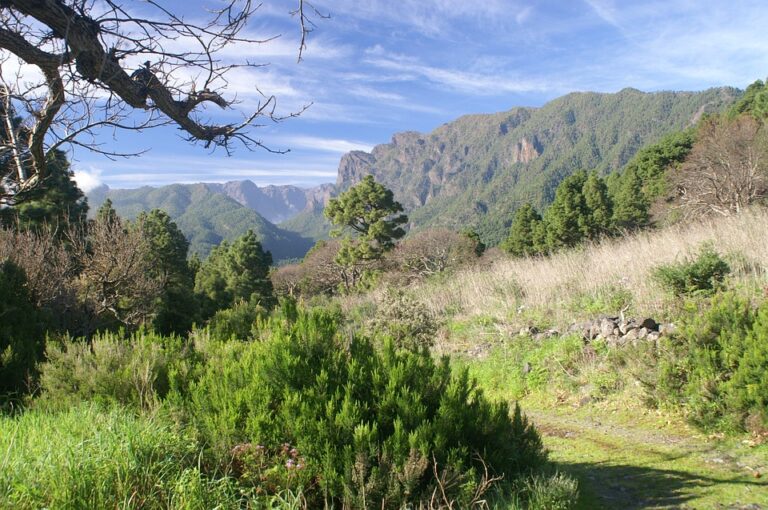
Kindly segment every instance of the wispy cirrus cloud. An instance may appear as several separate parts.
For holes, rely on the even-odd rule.
[[[618,21],[617,10],[612,0],[584,0],[587,5],[593,10],[595,14],[605,22],[616,27],[621,27]]]
[[[288,146],[298,149],[305,149],[342,154],[356,150],[369,151],[373,148],[373,144],[364,142],[340,139],[335,139],[310,136],[291,136],[289,137],[281,138],[282,143]]]
[[[531,78],[525,78],[513,75],[489,74],[481,72],[472,72],[423,64],[417,58],[387,53],[382,47],[378,46],[369,50],[365,62],[381,69],[403,73],[408,73],[422,79],[426,79],[433,84],[442,86],[465,94],[486,95],[495,95],[513,92],[545,91],[554,89],[552,82]]]

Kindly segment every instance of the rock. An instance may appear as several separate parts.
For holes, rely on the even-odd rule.
[[[533,326],[527,326],[522,328],[519,332],[519,336],[533,336],[539,333],[540,331],[537,327]]]
[[[616,328],[616,323],[608,318],[603,318],[600,322],[599,329],[599,333],[605,338],[611,336]]]
[[[672,323],[667,323],[665,324],[661,324],[658,328],[659,333],[664,336],[668,336],[673,334],[677,331],[677,327]]]
[[[629,330],[634,329],[636,329],[638,326],[634,320],[632,319],[631,319],[623,323],[619,324],[619,330],[622,334],[626,334]]]
[[[637,332],[637,338],[642,340],[643,339],[647,338],[647,337],[649,333],[649,329],[645,327],[641,327],[636,330]]]
[[[584,340],[589,341],[593,340],[599,333],[599,323],[595,321],[586,321],[588,322],[575,323],[570,326],[566,332],[571,333],[579,334]]]
[[[661,335],[658,331],[652,331],[650,332],[649,332],[646,338],[649,341],[657,342]]]
[[[627,343],[632,343],[638,339],[639,337],[639,330],[637,329],[630,329],[622,336],[621,341],[622,344]]]
[[[532,367],[530,363],[529,362],[525,362],[523,366],[522,371],[523,375],[526,375],[530,373],[532,369]]]

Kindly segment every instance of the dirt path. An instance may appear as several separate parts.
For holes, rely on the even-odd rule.
[[[579,508],[590,509],[598,508],[627,510],[660,508],[768,510],[768,447],[751,445],[736,441],[727,441],[698,434],[679,424],[661,423],[653,417],[615,414],[598,409],[531,409],[529,405],[525,410],[541,432],[551,457],[561,468],[577,477],[581,481],[582,496]]]

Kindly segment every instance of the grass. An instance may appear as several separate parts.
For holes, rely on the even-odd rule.
[[[717,504],[768,505],[768,444],[755,446],[746,436],[721,437],[705,435],[687,424],[681,415],[673,410],[656,410],[645,407],[643,389],[635,383],[631,374],[638,366],[636,359],[642,355],[642,350],[614,349],[599,345],[585,350],[581,341],[572,337],[547,339],[537,342],[528,337],[510,337],[497,343],[482,357],[456,357],[454,363],[467,367],[487,394],[491,397],[518,401],[537,426],[556,468],[579,481],[578,509],[615,508],[721,508]]]
[[[198,445],[194,439],[178,432],[158,419],[145,416],[140,417],[118,409],[105,409],[92,405],[81,405],[62,412],[29,410],[15,417],[0,417],[0,509],[35,509],[40,508],[91,509],[100,508],[133,509],[198,509],[239,507],[240,496],[226,478],[210,479],[200,474]]]
[[[498,253],[489,256],[479,264],[450,276],[426,281],[410,288],[413,297],[426,304],[436,316],[467,320],[480,316],[519,327],[526,325],[538,325],[563,327],[574,321],[601,313],[617,313],[621,307],[629,307],[628,312],[663,319],[674,318],[676,300],[664,291],[652,275],[657,266],[677,262],[697,252],[703,243],[711,242],[731,266],[730,286],[747,288],[749,292],[765,288],[768,283],[768,254],[763,239],[768,227],[768,210],[757,208],[737,216],[649,231],[586,245],[578,249],[561,252],[550,257],[514,258]],[[379,300],[383,288],[364,295],[344,298],[341,303],[346,310],[358,308],[364,303]]]

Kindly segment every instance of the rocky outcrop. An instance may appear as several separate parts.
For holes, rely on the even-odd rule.
[[[512,158],[512,163],[519,163],[528,164],[542,154],[542,148],[536,136],[531,137],[523,137],[515,146]]]
[[[642,341],[655,342],[663,336],[667,336],[675,332],[675,325],[671,323],[661,324],[650,318],[630,318],[626,319],[621,316],[604,316],[589,321],[573,323],[567,328],[566,333],[571,334],[578,334],[588,343],[597,340],[604,340],[608,345],[619,346],[638,343]],[[556,329],[541,331],[534,327],[525,327],[518,332],[522,336],[530,336],[537,340],[559,336],[563,333]]]

